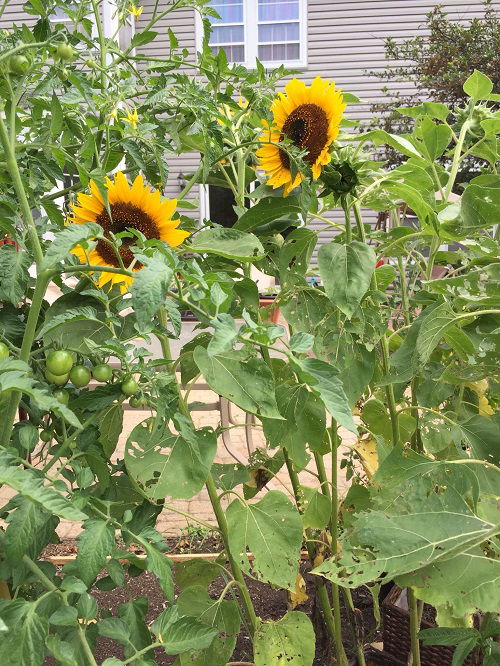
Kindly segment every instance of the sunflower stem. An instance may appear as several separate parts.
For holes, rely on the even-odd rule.
[[[407,587],[407,593],[410,616],[411,653],[408,659],[408,664],[412,666],[420,666],[420,645],[418,635],[420,628],[420,624],[419,611],[416,598],[413,590],[411,587]]]
[[[386,396],[391,422],[392,440],[393,445],[396,446],[399,442],[399,425],[394,392],[393,384],[388,384],[385,389]],[[382,366],[385,377],[389,374],[390,369],[389,356],[389,345],[386,331],[380,341],[380,347],[382,359]],[[366,244],[366,236],[359,203],[357,200],[353,205],[353,208],[360,236],[360,240]],[[377,279],[375,271],[373,271],[370,288],[377,289]]]
[[[337,644],[338,633],[334,615],[331,607],[325,580],[319,576],[315,576],[316,593],[326,627],[331,640],[336,647],[338,659],[338,664],[344,666],[348,661],[343,662],[339,656],[339,650]],[[298,476],[292,461],[289,457],[286,448],[283,449],[285,462],[291,482],[297,508],[301,515],[304,509],[303,497],[303,493]],[[308,529],[305,530],[306,536],[306,547],[310,561],[314,564],[315,554],[315,550],[310,537],[312,532]],[[343,645],[341,649],[343,652]]]
[[[206,481],[206,486],[222,539],[234,579],[239,583],[240,597],[244,610],[246,618],[250,625],[252,636],[254,635],[258,627],[259,621],[256,615],[250,595],[241,570],[230,549],[228,527],[225,515],[220,502],[212,476],[210,471]],[[189,408],[182,394],[176,374],[174,371],[174,377],[180,411],[189,419],[194,428],[195,428]],[[172,357],[169,340],[166,335],[157,334],[161,346],[164,359],[168,361],[172,361]],[[158,319],[162,328],[166,328],[167,322],[167,315],[164,305],[159,310],[158,315]]]
[[[337,422],[332,418],[330,431],[331,453],[331,509],[330,524],[332,557],[336,559],[338,548],[338,513],[339,509],[338,490],[338,452],[339,440],[337,428]],[[342,666],[347,665],[347,658],[343,647],[342,638],[342,622],[340,609],[339,586],[333,583],[332,584],[333,614],[335,621],[335,641],[338,663]]]
[[[342,206],[344,213],[345,220],[345,224],[346,244],[350,244],[352,240],[352,231],[350,215],[349,207],[346,199],[343,196],[342,201]]]

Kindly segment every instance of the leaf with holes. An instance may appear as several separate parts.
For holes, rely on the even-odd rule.
[[[315,653],[315,636],[312,623],[305,613],[298,611],[291,611],[279,620],[263,622],[258,627],[254,641],[254,654],[255,666],[312,666]]]
[[[145,496],[152,500],[157,500],[169,497],[176,499],[192,497],[201,490],[209,473],[217,449],[217,440],[214,432],[209,426],[195,430],[185,417],[177,415],[178,434],[172,433],[163,422],[157,425],[149,419],[137,425],[132,431],[126,443],[125,456],[125,463],[129,473]]]
[[[256,504],[243,504],[237,499],[230,504],[227,510],[230,550],[245,572],[251,571],[261,579],[293,591],[298,571],[302,538],[302,522],[296,509],[281,491],[270,491]],[[247,546],[255,557],[252,570],[246,554]]]

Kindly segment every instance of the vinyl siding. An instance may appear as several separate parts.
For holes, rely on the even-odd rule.
[[[392,84],[368,75],[367,70],[382,71],[387,62],[384,55],[384,42],[389,35],[399,41],[424,33],[423,26],[426,14],[437,4],[437,0],[356,0],[337,2],[322,0],[307,0],[307,67],[303,68],[300,77],[309,84],[316,75],[334,79],[339,87],[360,97],[364,103],[348,108],[347,117],[354,120],[367,120],[370,116],[370,104],[382,99],[381,87]],[[184,8],[171,13],[155,25],[154,30],[159,33],[155,41],[140,48],[140,52],[152,57],[165,54],[168,45],[168,27],[172,29],[178,38],[180,47],[188,50],[190,60],[194,62],[196,51],[195,14],[194,9]],[[187,174],[194,172],[199,160],[198,153],[190,153],[179,156],[172,155],[169,159],[170,172],[166,192],[167,196],[176,197],[179,192],[177,179],[180,173]],[[483,6],[481,0],[443,0],[442,4],[451,20],[466,21],[483,15]],[[0,23],[0,27],[9,28],[13,22],[33,23],[33,17],[22,13],[22,0],[10,0]],[[137,25],[139,29],[151,19],[156,0],[142,0],[144,9]],[[320,233],[320,242],[329,241],[333,232]],[[410,84],[398,83],[397,87],[400,91],[411,90]],[[331,217],[338,222],[342,221],[342,215],[335,211]],[[190,194],[192,199],[198,196],[198,188],[193,188]],[[500,0],[496,0],[492,5],[500,11]]]
[[[349,107],[347,117],[354,120],[368,120],[370,116],[370,104],[382,99],[381,87],[391,84],[368,75],[367,70],[382,71],[389,62],[385,60],[384,47],[385,40],[389,35],[397,40],[407,39],[418,34],[424,34],[423,26],[426,15],[438,3],[434,0],[353,0],[349,2],[337,2],[321,0],[307,0],[307,67],[303,68],[300,76],[309,84],[315,76],[334,79],[339,87],[355,94],[363,100],[362,104]],[[140,50],[150,55],[160,54],[162,40],[166,42],[168,25],[179,38],[180,46],[188,49],[192,60],[196,51],[195,18],[193,10],[184,9],[168,15],[168,20],[158,24],[159,38]],[[451,20],[466,21],[483,15],[482,1],[456,0],[450,1],[444,0],[442,4]],[[197,165],[198,156],[193,153],[170,158],[169,196],[175,196],[178,192],[177,177],[179,173],[191,173]],[[141,21],[149,21],[155,0],[145,0]],[[330,240],[334,231],[320,233],[320,243]],[[335,211],[330,216],[337,222],[343,222],[343,213]],[[397,84],[399,91],[411,90],[411,84]],[[500,0],[494,4],[500,11]],[[282,88],[286,83],[289,78],[282,81]],[[375,222],[374,215],[369,221]]]

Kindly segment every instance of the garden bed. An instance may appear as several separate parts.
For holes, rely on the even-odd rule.
[[[91,591],[96,598],[100,610],[109,609],[113,615],[117,615],[118,604],[144,596],[148,598],[149,610],[145,621],[150,622],[165,609],[164,595],[155,576],[147,572],[135,578],[127,578],[127,585],[111,591],[102,591],[96,588]],[[257,616],[264,620],[277,620],[285,614],[288,608],[287,594],[282,590],[272,589],[268,585],[246,578]],[[318,621],[319,611],[316,603],[314,577],[307,572],[311,569],[308,563],[301,566],[301,572],[305,580],[308,597],[307,601],[296,608],[308,614],[314,624]],[[362,612],[365,629],[368,633],[374,628],[372,600],[369,592],[362,588],[353,594],[355,606]],[[113,640],[99,636],[95,652],[96,660],[100,663],[109,657],[124,658],[121,649]],[[238,636],[235,650],[232,657],[233,661],[252,661],[251,641],[243,625],[242,630]],[[330,655],[327,640],[318,629],[314,666],[324,666],[330,662]],[[175,656],[168,655],[161,649],[156,649],[155,656],[157,666],[169,666],[175,662]],[[219,597],[225,585],[224,581],[219,578],[209,586],[209,595],[215,599]],[[344,645],[349,656],[353,656],[352,641],[347,622],[344,622]],[[345,608],[341,612],[345,617]],[[372,640],[377,640],[377,633]]]

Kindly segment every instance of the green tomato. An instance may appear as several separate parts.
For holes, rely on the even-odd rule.
[[[128,396],[132,396],[137,392],[139,387],[137,382],[131,377],[127,377],[121,384],[121,389],[123,393]]]
[[[62,386],[66,384],[69,378],[69,372],[62,375],[57,375],[46,370],[45,371],[45,378],[49,383],[54,384],[58,386]]]
[[[15,74],[20,75],[24,75],[29,67],[29,60],[25,56],[21,55],[15,55],[10,58],[9,63],[10,71]]]
[[[140,398],[133,396],[129,399],[129,404],[132,408],[136,408],[140,407],[141,403],[141,402]]]
[[[75,59],[75,53],[71,45],[64,43],[60,43],[57,47],[57,56],[64,62],[70,62]]]
[[[106,382],[111,379],[113,374],[112,369],[107,363],[102,363],[95,366],[92,371],[93,376],[97,381],[102,382]]]
[[[70,381],[77,387],[81,388],[87,386],[91,378],[91,372],[86,366],[82,365],[77,365],[72,368],[69,375]]]
[[[60,403],[64,405],[67,405],[69,401],[69,396],[70,398],[68,391],[67,391],[63,389],[58,389],[53,392],[53,397]]]
[[[76,449],[77,445],[75,441],[73,441],[69,443],[68,446],[69,449],[74,450]]]
[[[5,343],[1,342],[0,343],[0,359],[7,358],[9,355],[9,349]]]
[[[49,429],[45,429],[41,431],[39,436],[41,441],[43,442],[47,442],[51,440],[52,438],[52,433]]]
[[[73,359],[69,351],[65,350],[53,350],[46,356],[46,367],[49,372],[55,375],[63,375],[70,372],[73,365]]]

